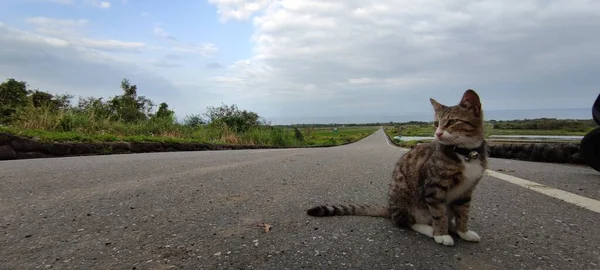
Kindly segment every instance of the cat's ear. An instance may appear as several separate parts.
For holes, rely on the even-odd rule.
[[[441,104],[434,99],[432,98],[430,98],[430,101],[433,107],[436,112],[442,110],[444,107],[445,106]]]
[[[479,116],[481,113],[481,106],[480,99],[478,95],[474,90],[470,89],[469,89],[467,90],[466,90],[459,104],[459,106],[466,108],[472,109],[475,115],[475,116]]]

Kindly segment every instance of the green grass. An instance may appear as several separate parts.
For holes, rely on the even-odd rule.
[[[378,127],[368,126],[363,127],[361,126],[354,126],[350,127],[338,127],[335,133],[332,128],[299,128],[303,135],[307,144],[315,146],[317,145],[330,146],[341,145],[357,141],[364,138],[373,133],[378,129]]]
[[[493,135],[532,135],[565,136],[582,136],[586,134],[594,128],[592,128],[582,131],[571,131],[558,129],[552,130],[548,130],[516,129],[496,129],[488,124],[485,129],[486,137]],[[401,131],[399,135],[404,136],[433,136],[435,129],[433,126],[417,125],[404,125],[401,127]],[[396,132],[392,137],[398,135]],[[392,129],[394,127],[386,127]]]
[[[82,122],[82,124],[71,127],[72,131],[61,131],[59,127],[48,130],[43,127],[33,128],[10,126],[0,126],[0,131],[20,136],[38,139],[43,142],[111,142],[115,141],[138,142],[172,142],[224,144],[262,145],[269,146],[335,146],[355,142],[377,131],[377,127],[340,127],[336,134],[329,128],[303,128],[299,129],[302,134],[301,139],[296,136],[293,128],[258,126],[242,133],[231,132],[226,126],[214,126],[208,125],[196,127],[189,127],[177,124],[164,124],[147,122],[136,124],[113,123],[108,122],[103,125]]]

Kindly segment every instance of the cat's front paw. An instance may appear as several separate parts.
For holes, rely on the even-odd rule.
[[[463,232],[457,231],[458,234],[461,239],[472,242],[479,242],[481,239],[479,235],[476,232],[469,230],[465,232]]]
[[[447,246],[453,246],[454,244],[453,238],[449,235],[436,235],[438,236],[434,236],[434,240],[438,243]]]

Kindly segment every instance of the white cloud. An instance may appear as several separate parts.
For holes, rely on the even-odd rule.
[[[33,25],[36,32],[49,38],[51,37],[55,39],[61,40],[74,46],[78,46],[85,49],[89,49],[109,51],[137,52],[146,47],[146,44],[142,42],[132,42],[115,40],[93,39],[95,38],[84,37],[84,28],[88,25],[88,21],[84,19],[73,20],[65,19],[59,19],[44,17],[32,17],[26,19],[26,23]]]
[[[198,54],[204,56],[209,56],[214,53],[218,50],[217,46],[213,43],[204,43],[206,44],[194,45],[181,44],[174,47],[173,48],[174,51],[188,53]]]
[[[146,44],[141,42],[128,42],[116,40],[102,40],[86,38],[81,38],[75,43],[84,47],[94,49],[116,51],[138,51],[146,46]]]
[[[74,35],[79,34],[82,30],[88,23],[88,21],[84,19],[73,20],[65,19],[57,19],[45,17],[31,17],[26,19],[26,23],[33,25],[35,27],[35,31],[41,34],[52,36],[63,36]]]
[[[122,78],[128,78],[139,86],[143,91],[142,95],[163,100],[170,98],[170,102],[179,95],[177,88],[159,74],[153,73],[138,65],[118,60],[104,53],[80,48],[71,44],[67,41],[11,28],[0,23],[0,73],[5,78],[13,78],[27,81],[32,87],[55,93],[66,93],[84,96],[108,97],[120,93],[119,85]],[[111,47],[111,44],[95,43],[91,46],[102,47]]]
[[[169,53],[172,49],[139,42],[132,42],[107,39],[96,39],[85,34],[87,21],[44,18],[29,18],[28,22],[36,32],[20,30],[0,22],[0,74],[4,79],[11,78],[27,81],[31,88],[36,88],[53,93],[67,93],[79,96],[109,97],[121,93],[120,84],[121,79],[126,78],[138,86],[139,93],[158,103],[167,102],[175,111],[178,117],[183,117],[187,114],[203,112],[206,106],[220,104],[219,93],[210,92],[209,82],[188,68],[204,68],[204,64],[187,61],[189,57]],[[120,52],[137,52],[124,54]]]
[[[39,0],[37,1],[43,2],[47,2],[60,4],[64,4],[64,5],[68,4],[72,4],[76,1],[74,0]]]
[[[77,3],[77,2],[82,3],[96,7],[103,9],[107,9],[111,8],[112,4],[110,1],[92,0],[19,0],[22,1],[28,1],[52,3],[65,5],[69,5]],[[119,1],[123,4],[127,4],[126,0]]]
[[[91,0],[90,1],[91,5],[95,6],[100,8],[107,9],[111,7],[111,2],[107,1]]]
[[[230,19],[243,20],[248,19],[252,14],[265,8],[270,4],[276,1],[271,0],[253,0],[249,1],[239,0],[208,0],[209,3],[216,5],[222,21],[226,21]]]
[[[160,38],[168,41],[173,51],[181,53],[196,54],[200,55],[204,57],[209,57],[213,55],[218,50],[217,46],[213,43],[195,44],[187,42],[180,41],[175,37],[169,34],[161,25],[161,24],[156,23],[153,29],[153,34]]]
[[[176,38],[167,33],[163,28],[159,26],[155,26],[153,30],[153,33],[157,36],[161,38],[171,40],[175,40]]]
[[[45,45],[53,47],[65,47],[70,46],[69,42],[65,40],[57,38],[40,35],[28,33],[23,31],[11,29],[7,28],[4,24],[0,23],[0,29],[2,29],[2,35],[0,35],[0,41],[3,43],[18,42],[22,42],[34,44],[38,44]]]
[[[382,106],[370,109],[386,112],[426,111],[430,109],[428,97],[436,97],[449,103],[456,102],[465,89],[474,88],[491,108],[588,107],[588,99],[597,97],[596,79],[593,70],[600,70],[600,36],[592,34],[600,27],[600,1],[499,1],[452,0],[446,1],[424,0],[419,1],[397,0],[363,1],[353,0],[253,1],[231,0],[208,0],[217,7],[222,20],[251,20],[254,26],[252,40],[255,44],[252,58],[237,62],[228,69],[228,74],[214,78],[223,91],[229,91],[243,98],[256,97],[264,100],[260,105],[273,104],[283,108],[291,103],[316,115],[332,113],[328,107],[318,108],[310,102],[298,102],[304,100],[329,102],[344,110],[333,112],[342,114],[366,112],[357,106],[355,112],[347,104],[378,104]]]

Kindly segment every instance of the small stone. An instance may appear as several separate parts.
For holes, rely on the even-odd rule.
[[[221,254],[221,252],[216,252],[218,253],[213,254],[213,256],[220,256]]]

